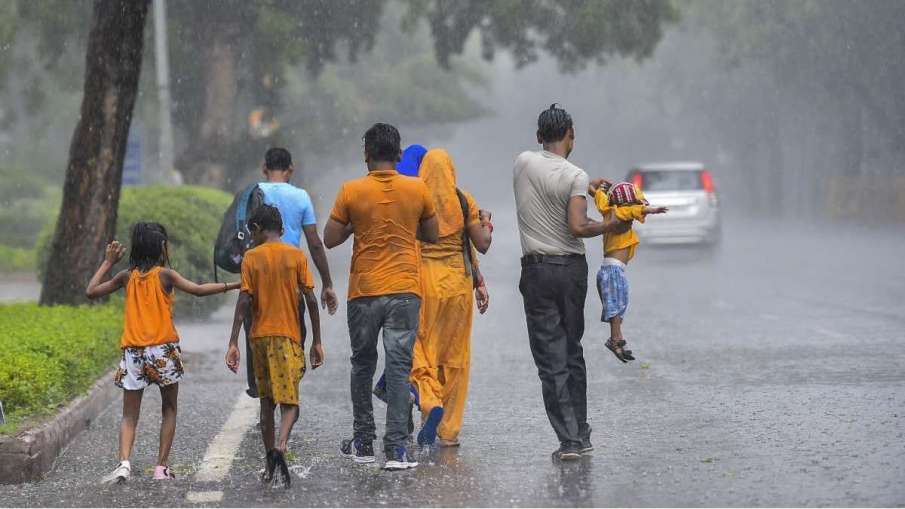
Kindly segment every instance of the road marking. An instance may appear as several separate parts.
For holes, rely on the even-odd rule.
[[[221,430],[210,443],[206,451],[200,468],[194,476],[194,482],[215,482],[222,481],[227,476],[245,433],[253,426],[256,421],[259,411],[259,401],[242,393],[238,398],[229,417]],[[187,494],[187,501],[198,503],[222,501],[223,491],[192,491]]]
[[[203,491],[201,492],[189,492],[187,495],[187,501],[193,503],[206,503],[221,502],[224,495],[224,491]]]

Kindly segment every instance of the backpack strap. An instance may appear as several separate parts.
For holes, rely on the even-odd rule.
[[[248,206],[251,196],[258,187],[257,183],[247,186],[240,194],[236,209],[236,231],[241,232],[245,231],[248,211]]]
[[[213,272],[214,282],[218,284],[218,273],[216,259],[216,245],[215,245],[213,254],[212,258]]]

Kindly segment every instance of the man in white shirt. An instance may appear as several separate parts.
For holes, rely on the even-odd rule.
[[[567,160],[573,148],[575,136],[571,116],[555,104],[539,114],[537,140],[544,148],[539,152],[524,151],[516,160],[513,173],[515,197],[523,256],[520,289],[524,301],[530,345],[541,382],[546,412],[561,445],[553,455],[560,460],[574,460],[593,450],[590,440],[590,428],[587,422],[586,371],[581,342],[584,331],[584,310],[588,281],[588,270],[583,239],[607,233],[626,231],[631,225],[611,218],[600,223],[587,217],[588,174]]]

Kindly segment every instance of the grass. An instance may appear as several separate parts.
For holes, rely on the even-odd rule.
[[[24,423],[48,415],[73,398],[84,393],[98,377],[112,368],[120,353],[119,342],[122,326],[122,308],[115,304],[74,307],[59,306],[41,307],[33,303],[0,304],[0,397],[6,413],[7,424],[0,426],[0,433],[12,433]]]

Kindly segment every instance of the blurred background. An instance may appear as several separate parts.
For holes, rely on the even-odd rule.
[[[725,214],[818,222],[835,221],[864,224],[905,223],[905,31],[901,28],[905,3],[893,1],[745,1],[675,0],[656,18],[662,33],[632,34],[632,51],[584,52],[581,38],[548,52],[543,43],[526,48],[483,32],[531,22],[521,13],[490,12],[475,30],[459,17],[462,33],[439,42],[427,1],[299,2],[300,8],[283,8],[280,2],[251,2],[168,0],[164,31],[168,48],[172,157],[161,151],[161,89],[157,80],[153,19],[146,24],[143,64],[123,174],[125,186],[181,182],[232,191],[258,177],[262,154],[269,145],[287,146],[298,161],[297,182],[330,202],[340,179],[362,171],[360,135],[375,120],[398,124],[405,142],[450,147],[465,180],[484,202],[510,192],[510,163],[519,150],[533,147],[534,121],[539,110],[557,101],[574,115],[578,139],[574,160],[591,173],[619,179],[638,163],[665,160],[701,160],[712,172]],[[0,13],[0,267],[7,272],[35,270],[34,248],[57,212],[73,128],[79,117],[87,38],[91,25],[91,2],[85,0],[3,1]],[[599,23],[599,30],[632,30],[624,24],[613,27],[588,15],[585,23]],[[490,2],[491,8],[505,11],[507,2]],[[510,12],[532,7],[515,1]]]
[[[384,499],[334,499],[335,493],[392,493],[394,505],[747,505],[901,505],[903,500],[905,389],[905,307],[905,0],[9,0],[0,2],[0,299],[83,304],[85,286],[111,236],[125,241],[135,220],[161,221],[170,230],[174,269],[195,280],[213,280],[211,253],[218,228],[236,191],[259,178],[267,147],[286,146],[295,159],[294,183],[309,190],[322,226],[341,181],[365,174],[361,136],[375,121],[397,124],[404,143],[447,148],[456,164],[458,184],[494,213],[494,246],[481,263],[491,294],[491,309],[474,321],[473,380],[461,458],[414,499],[375,475],[349,483],[346,467],[326,459],[314,498],[338,505],[372,505]],[[536,116],[556,102],[574,118],[577,144],[570,159],[593,176],[639,181],[655,205],[669,205],[672,211],[639,227],[643,242],[631,264],[632,305],[624,328],[640,363],[621,366],[604,350],[599,301],[591,284],[585,314],[590,411],[603,458],[570,473],[537,462],[554,447],[544,415],[517,288],[520,250],[512,190],[512,162],[522,150],[536,150]],[[117,305],[75,308],[0,304],[0,397],[14,423],[58,404],[93,382],[119,356]],[[199,374],[187,394],[199,394],[183,432],[198,434],[180,453],[187,463],[200,462],[209,436],[226,418],[222,395],[245,387],[222,368],[222,349],[235,298],[180,298],[176,315]],[[347,386],[345,305],[335,317],[322,317],[331,362],[304,386],[314,400],[300,427],[317,431],[312,450],[332,459],[338,430],[350,415]],[[82,501],[98,449],[117,413],[106,412],[107,422],[79,444],[46,484],[36,484],[9,505]],[[328,253],[337,292],[344,296],[351,248],[348,243]],[[257,497],[251,467],[242,466],[231,483],[242,496]],[[586,241],[592,279],[602,255],[600,239]],[[170,492],[149,487],[141,500],[174,506]],[[121,79],[85,82],[92,71],[114,70]],[[77,385],[69,373],[92,356]],[[104,25],[106,37],[91,42],[92,27]],[[122,499],[92,499],[95,505],[123,505]],[[108,109],[127,106],[134,93],[132,116]],[[43,379],[48,398],[34,396]],[[660,247],[656,239],[687,245]],[[123,59],[117,48],[137,48]]]

